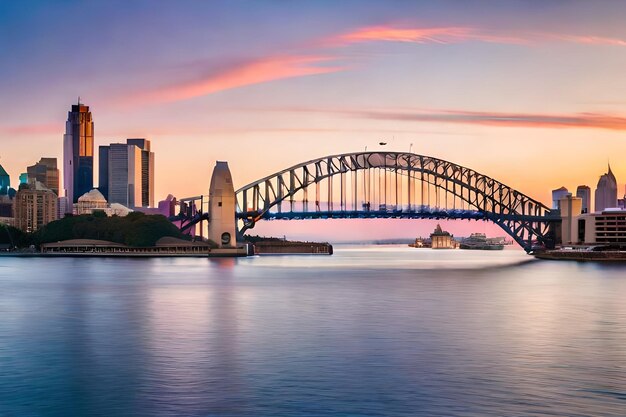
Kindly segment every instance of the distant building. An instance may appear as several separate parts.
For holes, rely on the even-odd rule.
[[[66,132],[64,136],[63,159],[63,167],[65,195],[69,198],[71,203],[77,202],[78,197],[89,191],[93,188],[93,164],[94,142],[94,125],[91,113],[88,106],[82,105],[79,100],[78,105],[72,105],[71,110],[68,114],[68,119],[66,123]]]
[[[26,173],[21,173],[19,176],[19,184],[27,184],[28,182],[28,174]]]
[[[141,149],[134,145],[115,143],[105,147],[100,146],[100,164],[101,168],[100,173],[108,178],[106,186],[108,189],[107,198],[110,203],[118,203],[131,208],[142,205],[142,153]],[[103,166],[106,166],[106,173],[104,170]],[[101,158],[107,158],[106,162]],[[109,150],[102,150],[106,148]]]
[[[577,234],[577,222],[579,217],[582,213],[582,199],[578,197],[575,197],[568,195],[560,199],[559,204],[562,222],[561,223],[561,242],[564,244],[572,244],[578,242],[579,238]]]
[[[595,211],[598,212],[605,210],[607,208],[617,208],[617,182],[615,177],[611,170],[610,165],[608,167],[608,172],[600,177],[595,193]]]
[[[58,197],[57,200],[57,217],[60,219],[64,218],[67,214],[68,214],[72,215],[73,211],[72,205],[68,197],[62,196],[64,197]]]
[[[150,140],[143,139],[127,139],[127,145],[134,145],[141,149],[141,204],[137,204],[137,206],[148,207],[154,207],[154,152],[151,152]]]
[[[108,151],[100,151],[100,155],[107,155],[108,162],[106,175],[108,179],[108,193],[107,198],[110,203],[118,203],[131,208],[141,204],[142,199],[141,192],[141,183],[142,179],[141,164],[142,158],[141,151],[137,146],[117,143],[108,146]]]
[[[576,193],[576,197],[581,198],[582,206],[582,213],[588,213],[591,209],[591,188],[585,185],[581,185],[577,187]]]
[[[0,195],[7,195],[9,191],[10,187],[10,177],[9,175],[4,168],[0,164]]]
[[[47,188],[54,192],[58,197],[59,193],[59,171],[57,167],[57,158],[41,158],[39,162],[32,166],[27,167],[27,175],[29,181],[39,181]]]
[[[9,196],[8,194],[2,194],[0,197],[0,223],[13,226],[14,224],[14,198]]]
[[[99,183],[98,188],[102,195],[108,198],[109,192],[109,146],[99,146]]]
[[[430,236],[431,240],[431,247],[434,249],[452,249],[456,247],[456,243],[454,240],[452,235],[448,232],[442,230],[441,226],[438,224],[434,231]]]
[[[559,204],[560,200],[568,195],[571,195],[566,187],[563,186],[559,188],[552,191],[552,202],[553,200],[552,208],[555,209],[560,209]]]
[[[618,199],[618,202],[617,207],[622,209],[626,209],[626,185],[625,187],[624,196],[622,199]]]
[[[74,214],[78,215],[87,214],[93,214],[94,211],[105,211],[109,206],[108,202],[99,190],[94,189],[79,197],[77,202],[74,206]]]
[[[55,193],[45,187],[42,183],[36,181],[30,184],[21,185],[15,197],[15,226],[20,229],[26,232],[33,232],[39,229],[48,223],[57,219],[57,197]]]
[[[122,217],[134,211],[118,203],[109,204],[101,192],[97,189],[93,189],[79,197],[78,202],[74,206],[74,214],[76,215],[93,214],[94,212],[101,211],[105,213],[108,217],[115,215]]]

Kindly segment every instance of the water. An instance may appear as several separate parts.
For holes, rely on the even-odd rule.
[[[34,259],[0,258],[0,416],[490,416],[536,415],[569,416],[626,416],[626,266],[537,261],[516,250],[493,252],[420,250],[403,247],[337,247],[335,256],[280,256],[240,259]]]

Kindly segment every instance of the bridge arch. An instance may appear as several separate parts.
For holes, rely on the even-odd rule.
[[[251,183],[236,191],[238,230],[242,233],[251,228],[260,220],[268,219],[351,218],[430,218],[490,220],[498,225],[529,253],[536,244],[551,248],[555,245],[556,226],[560,221],[559,214],[538,201],[492,178],[465,167],[441,159],[411,153],[381,152],[360,152],[327,156],[300,163]]]

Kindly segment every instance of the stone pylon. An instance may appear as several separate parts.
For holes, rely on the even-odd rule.
[[[236,236],[235,217],[236,201],[232,178],[227,162],[217,161],[212,174],[209,192],[209,216],[208,237],[222,248],[232,247],[236,247]]]

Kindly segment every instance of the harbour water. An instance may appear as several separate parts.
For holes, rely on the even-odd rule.
[[[626,416],[626,266],[534,260],[520,250],[486,251],[440,251],[393,246],[336,246],[334,256],[272,256],[237,259],[40,259],[0,258],[0,416],[496,416],[529,415],[576,416]]]

